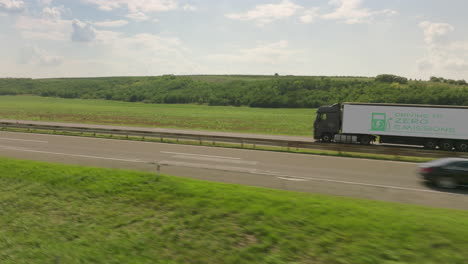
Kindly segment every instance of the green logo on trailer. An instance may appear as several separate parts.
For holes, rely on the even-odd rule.
[[[376,131],[385,131],[386,129],[386,114],[384,113],[372,113],[371,130]]]

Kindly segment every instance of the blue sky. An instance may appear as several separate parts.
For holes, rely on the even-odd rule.
[[[134,76],[172,74],[252,74],[372,76],[384,73],[398,74],[410,78],[427,79],[431,76],[468,80],[468,43],[466,11],[468,7],[468,0],[241,0],[234,1],[221,0],[0,0],[0,77],[40,77]]]

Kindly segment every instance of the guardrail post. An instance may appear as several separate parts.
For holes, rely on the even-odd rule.
[[[154,162],[149,162],[148,164],[156,165],[156,179],[159,180],[161,172],[161,166],[160,162],[156,161]]]
[[[244,141],[245,140],[241,139],[241,148],[244,148]]]
[[[400,156],[398,155],[400,154],[398,150],[395,148],[396,149],[392,149],[391,152],[393,155],[395,160],[398,160]]]
[[[343,155],[342,151],[341,144],[337,144],[335,150],[336,151],[337,151],[339,156],[342,156]]]

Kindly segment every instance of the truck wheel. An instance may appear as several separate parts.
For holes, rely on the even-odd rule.
[[[324,142],[331,142],[332,138],[331,134],[329,133],[324,133],[321,138],[321,141]]]
[[[436,148],[437,144],[438,143],[434,140],[431,139],[427,140],[424,144],[424,148],[426,149],[430,149],[432,150]]]
[[[360,137],[360,144],[365,145],[369,145],[371,142],[371,137],[367,135],[364,135]]]
[[[468,152],[468,142],[466,142],[460,141],[455,144],[455,148],[457,151],[464,152]]]
[[[447,176],[440,176],[435,179],[435,183],[438,187],[443,188],[449,189],[453,189],[457,187],[457,183],[455,179],[453,177]]]
[[[439,143],[440,150],[441,149],[445,151],[451,151],[453,148],[453,143],[452,141],[444,140]]]

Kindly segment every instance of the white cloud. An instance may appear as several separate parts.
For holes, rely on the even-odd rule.
[[[83,22],[78,20],[73,20],[72,25],[73,31],[71,36],[71,40],[77,42],[89,42],[93,41],[96,37],[95,29],[91,26],[91,24]]]
[[[330,13],[322,15],[324,19],[345,21],[345,23],[350,24],[369,23],[373,21],[376,16],[389,16],[398,14],[396,11],[387,9],[374,11],[367,8],[362,7],[363,0],[330,0],[329,4],[336,6],[336,10]]]
[[[419,22],[419,27],[423,29],[426,44],[434,44],[434,43],[442,41],[447,34],[455,30],[453,26],[449,24],[445,23],[432,23],[428,21],[424,21],[420,23]]]
[[[258,5],[254,7],[254,8],[243,13],[235,13],[227,14],[226,17],[236,20],[247,21],[255,21],[257,25],[262,26],[274,22],[275,20],[284,19],[292,16],[299,10],[304,8],[288,0],[284,0],[277,4],[268,4]]]
[[[38,4],[45,5],[49,5],[55,0],[36,0],[40,3]]]
[[[197,7],[189,4],[186,4],[181,8],[185,11],[196,11],[197,9]]]
[[[99,9],[103,10],[108,11],[119,8],[127,8],[131,13],[144,12],[159,12],[173,10],[177,8],[178,4],[176,0],[81,0],[87,3],[97,5]]]
[[[67,20],[59,19],[52,19],[47,15],[43,14],[43,18],[36,18],[28,16],[20,16],[16,21],[16,28],[24,38],[29,39],[42,39],[62,41],[67,40],[72,31],[71,30],[71,21]]]
[[[60,20],[61,18],[61,16],[62,12],[66,9],[62,6],[58,7],[47,7],[43,8],[42,12],[44,18],[54,20]]]
[[[319,8],[311,8],[307,10],[306,9],[304,13],[300,18],[301,22],[308,24],[313,22],[320,16],[318,10],[319,12]]]
[[[126,17],[136,21],[146,21],[152,19],[144,13],[142,12],[137,12],[135,13],[131,13],[126,15]]]
[[[24,1],[20,0],[0,0],[0,13],[1,11],[10,12],[18,12],[22,11],[25,7],[25,5]]]
[[[92,23],[96,26],[101,27],[109,27],[107,28],[119,27],[124,26],[128,24],[128,21],[126,20],[108,20],[104,21],[101,21]]]
[[[53,55],[46,51],[37,47],[38,46],[25,46],[21,51],[19,62],[22,64],[33,64],[43,66],[57,66],[63,63],[63,57],[59,56]]]
[[[99,47],[103,50],[102,57],[95,58],[103,63],[110,62],[114,62],[112,71],[114,74],[127,75],[151,75],[169,73],[186,73],[197,67],[195,63],[191,59],[191,52],[177,37],[165,37],[153,34],[144,33],[129,36],[111,31],[104,31],[96,30],[96,36],[97,42],[95,48]]]
[[[238,62],[257,63],[276,64],[280,64],[288,60],[299,52],[298,50],[293,50],[289,48],[289,44],[287,40],[282,40],[277,42],[271,43],[259,43],[256,47],[252,48],[244,49],[240,49],[238,53],[224,54],[217,54],[208,56],[209,60],[214,60],[228,62]]]
[[[435,23],[428,21],[419,22],[419,27],[423,30],[424,42],[426,45],[426,51],[424,57],[420,58],[417,62],[419,73],[428,77],[432,75],[453,78],[466,78],[468,75],[468,41],[455,41],[451,40],[451,33],[455,31],[455,28],[451,25],[447,23]]]

